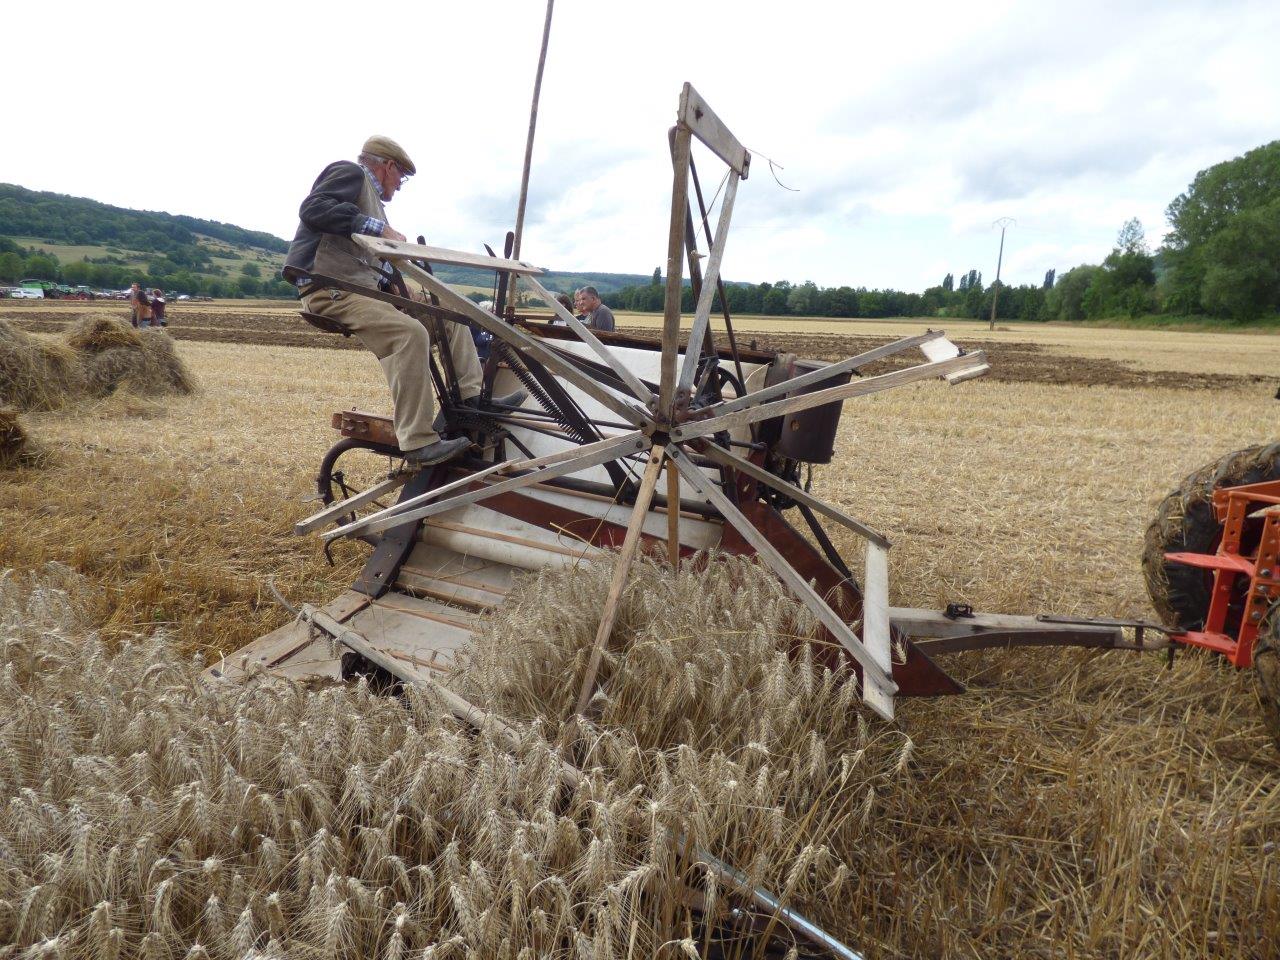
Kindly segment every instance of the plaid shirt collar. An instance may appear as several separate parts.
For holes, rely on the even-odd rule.
[[[361,168],[364,172],[371,183],[374,189],[375,194],[381,202],[383,189],[381,184],[370,168],[361,163]]]

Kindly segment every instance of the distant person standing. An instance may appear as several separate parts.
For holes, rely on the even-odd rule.
[[[145,291],[141,289],[138,281],[131,284],[130,299],[133,316],[132,325],[137,328],[142,329],[149,327],[152,319],[152,312],[149,299]]]
[[[615,330],[615,319],[610,309],[602,303],[599,293],[594,286],[585,286],[578,291],[578,302],[583,313],[584,323],[591,329],[611,332]]]
[[[576,297],[572,300],[569,295],[564,293],[556,294],[556,299],[559,304],[564,307],[566,311],[576,314],[577,310]],[[564,325],[564,321],[561,319],[559,314],[553,314],[549,322],[551,325]]]
[[[165,315],[166,305],[166,301],[162,290],[158,288],[152,290],[151,302],[152,322],[154,326],[165,327],[167,326]]]

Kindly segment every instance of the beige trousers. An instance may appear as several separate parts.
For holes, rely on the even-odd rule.
[[[434,443],[440,439],[433,426],[435,406],[429,369],[430,337],[422,322],[401,312],[389,304],[343,291],[321,290],[306,295],[302,302],[307,311],[336,320],[348,327],[379,360],[389,385],[394,406],[394,425],[400,450],[407,451]],[[458,378],[461,399],[468,399],[480,395],[483,375],[470,330],[461,324],[444,321],[449,355]]]

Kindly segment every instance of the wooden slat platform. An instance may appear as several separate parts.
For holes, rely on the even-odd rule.
[[[330,642],[325,638],[313,641],[306,626],[292,622],[257,639],[231,656],[215,662],[204,671],[205,677],[241,680],[260,669],[269,674],[295,680],[341,679],[341,660],[331,656]],[[348,590],[325,606],[324,611],[340,622],[345,622],[370,603],[368,596]]]
[[[381,651],[405,664],[409,671],[426,677],[446,673],[450,670],[455,653],[469,642],[478,618],[476,614],[432,600],[412,596],[392,590],[383,597],[373,601],[348,621],[349,625]]]
[[[419,542],[401,570],[396,586],[397,590],[476,610],[488,610],[501,604],[517,579],[525,570],[502,563],[465,555],[444,547]]]

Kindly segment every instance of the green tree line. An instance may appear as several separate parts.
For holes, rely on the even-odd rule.
[[[1041,285],[984,285],[980,271],[970,269],[957,283],[953,274],[918,294],[889,289],[819,287],[811,282],[794,285],[788,282],[725,285],[731,313],[866,318],[904,316],[990,317],[994,298],[999,319],[1072,321],[1153,314],[1206,315],[1247,322],[1280,313],[1280,140],[1199,172],[1187,189],[1170,203],[1166,213],[1172,228],[1162,247],[1153,253],[1146,244],[1143,225],[1135,218],[1122,225],[1114,248],[1101,264],[1083,264],[1059,276],[1050,268]],[[658,270],[649,283],[627,286],[603,297],[615,309],[660,313],[665,290]],[[692,290],[685,286],[682,311],[694,309]],[[714,311],[721,310],[719,293],[715,294]]]
[[[990,315],[994,286],[984,286],[980,271],[971,268],[957,283],[951,273],[941,283],[920,293],[849,286],[821,287],[810,281],[795,285],[785,280],[755,284],[734,282],[725,285],[730,313],[776,316],[815,316],[839,318],[882,318],[906,316],[943,316],[981,318]],[[997,316],[1008,319],[1041,320],[1048,292],[1045,287],[1001,285]],[[655,276],[648,284],[631,286],[603,295],[602,300],[613,309],[643,312],[662,312],[666,287],[655,269]],[[691,312],[695,306],[691,286],[684,285],[681,311]],[[713,313],[722,311],[720,292],[713,296]],[[1052,270],[1045,283],[1052,286]]]

